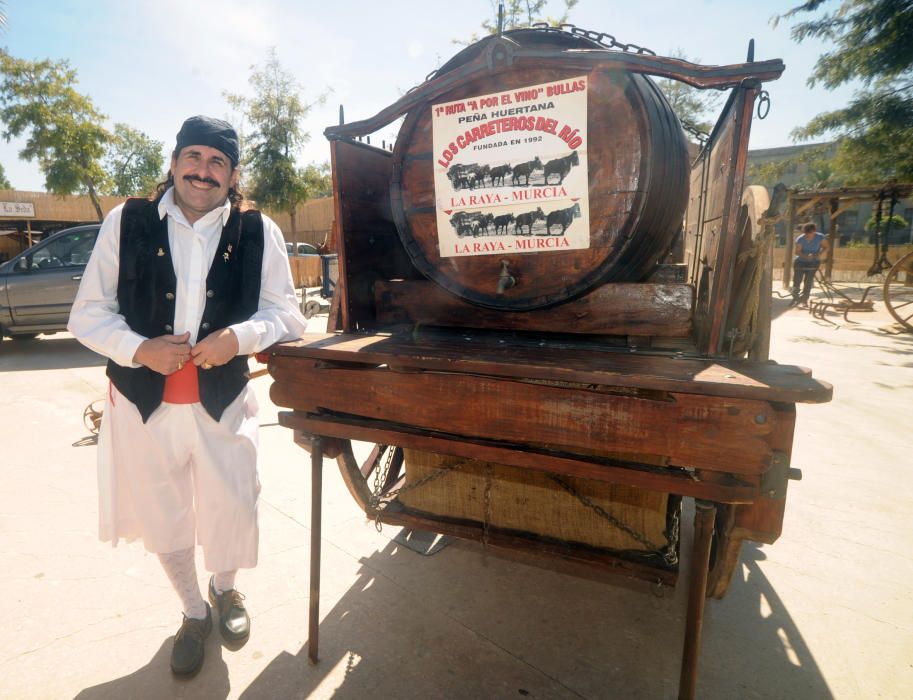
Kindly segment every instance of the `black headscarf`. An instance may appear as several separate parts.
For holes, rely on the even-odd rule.
[[[177,135],[176,152],[178,153],[185,147],[195,145],[209,146],[222,152],[231,160],[233,167],[237,167],[240,157],[240,151],[238,135],[232,126],[224,120],[199,115],[188,118],[183,124]]]

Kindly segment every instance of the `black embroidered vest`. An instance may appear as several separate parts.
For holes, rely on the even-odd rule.
[[[128,199],[122,211],[117,299],[121,313],[132,330],[147,338],[173,334],[177,284],[168,238],[167,217],[159,218],[157,201]],[[250,318],[258,310],[264,240],[262,219],[258,211],[240,212],[234,207],[224,228],[206,280],[206,303],[197,336],[197,343],[210,333]],[[207,412],[217,421],[225,409],[240,393],[249,379],[247,357],[241,354],[224,365],[199,371],[200,400]],[[108,361],[107,374],[119,392],[135,404],[145,423],[162,401],[165,377],[147,367],[131,368]]]

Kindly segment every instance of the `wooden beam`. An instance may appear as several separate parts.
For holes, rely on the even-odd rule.
[[[561,473],[601,481],[727,503],[750,503],[757,497],[759,481],[755,476],[729,474],[692,472],[606,457],[579,455],[553,450],[518,449],[500,441],[488,440],[456,440],[403,426],[394,426],[383,422],[312,415],[297,411],[282,411],[279,415],[279,424],[297,431],[382,444],[390,444],[552,473]]]
[[[562,333],[671,337],[689,337],[691,330],[693,288],[686,284],[606,284],[581,297],[553,307],[533,311],[515,312],[484,308],[465,301],[430,281],[408,280],[381,281],[374,285],[378,321],[383,324],[404,323],[485,329],[552,332],[559,327]]]

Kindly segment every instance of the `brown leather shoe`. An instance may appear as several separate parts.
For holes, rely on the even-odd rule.
[[[220,594],[216,592],[214,584],[214,577],[211,577],[209,585],[209,599],[219,615],[219,630],[224,639],[235,642],[246,639],[250,633],[250,618],[243,604],[244,596],[234,589],[229,590]]]
[[[204,603],[206,607],[206,615],[204,619],[188,618],[184,616],[183,622],[175,637],[171,657],[171,669],[174,674],[186,676],[196,673],[203,665],[205,640],[212,630],[211,611],[210,606]]]

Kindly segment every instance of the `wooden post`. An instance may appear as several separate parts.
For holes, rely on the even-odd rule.
[[[311,445],[311,487],[312,491],[311,504],[310,576],[310,591],[308,629],[308,658],[311,664],[316,664],[318,660],[318,635],[319,613],[320,575],[321,534],[321,503],[323,448],[321,436],[314,436]]]
[[[825,261],[824,279],[831,281],[835,251],[838,239],[839,227],[837,221],[840,211],[840,203],[839,199],[835,197],[830,200],[830,212],[828,236],[829,246]]]
[[[679,690],[679,700],[691,700],[695,697],[704,607],[707,593],[707,586],[712,538],[716,513],[716,505],[710,501],[695,500],[696,508],[694,522],[694,542],[691,557],[687,611]]]
[[[27,226],[27,236],[28,248],[31,248],[33,244],[32,236],[32,232],[30,224],[30,220],[26,222]]]
[[[791,193],[789,199],[789,213],[787,221],[787,227],[783,267],[782,284],[783,288],[789,289],[792,275],[793,251],[795,246],[794,237],[797,217],[796,204]]]

